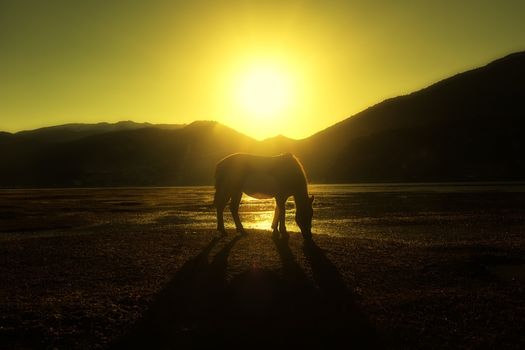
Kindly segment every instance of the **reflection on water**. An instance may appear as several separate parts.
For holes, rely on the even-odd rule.
[[[334,235],[394,235],[401,238],[411,234],[444,234],[456,237],[465,236],[474,230],[492,233],[522,232],[525,221],[525,184],[516,183],[464,184],[439,184],[309,185],[309,192],[315,196],[314,207],[313,232]],[[33,232],[52,229],[83,227],[112,227],[119,229],[116,225],[158,225],[174,227],[215,229],[216,225],[215,209],[213,205],[213,186],[200,187],[68,189],[14,190],[0,190],[0,232]],[[270,230],[274,212],[275,203],[273,199],[255,199],[244,195],[240,207],[240,217],[246,229]],[[287,203],[287,226],[290,231],[299,232],[294,220],[294,203],[291,197]],[[225,228],[233,230],[234,224],[230,212],[225,210]]]
[[[471,215],[507,206],[515,209],[524,207],[525,185],[496,183],[484,184],[460,184],[449,183],[445,184],[381,184],[359,185],[309,185],[309,192],[315,196],[314,211],[313,232],[335,235],[347,235],[350,231],[355,233],[369,225],[402,225],[433,224],[437,225],[450,224],[455,220],[461,219],[472,220]],[[215,210],[212,204],[214,189],[211,187],[166,188],[165,196],[172,196],[175,213],[187,225],[197,228],[206,228],[215,227],[216,223]],[[240,210],[241,220],[245,228],[270,230],[274,212],[275,203],[274,199],[255,199],[243,194]],[[290,231],[299,231],[294,219],[295,210],[292,197],[287,201],[287,226]],[[225,226],[229,229],[235,228],[229,210],[225,210]],[[510,199],[505,194],[512,195]]]
[[[206,228],[215,227],[216,223],[216,218],[215,209],[213,206],[213,199],[214,191],[213,187],[180,187],[166,190],[176,192],[177,200],[173,203],[176,208],[176,212],[178,216],[186,218],[190,226],[197,228]],[[241,219],[245,228],[250,229],[255,229],[270,230],[273,218],[275,203],[274,199],[256,199],[243,194],[239,211]],[[293,230],[299,230],[293,221],[293,201],[290,200],[287,204],[287,216],[288,226]],[[225,219],[225,225],[227,229],[234,229],[234,223],[228,209],[224,213]]]

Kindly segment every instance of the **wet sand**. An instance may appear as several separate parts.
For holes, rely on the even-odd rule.
[[[93,189],[89,190],[2,190],[0,196],[0,343],[2,348],[85,348],[180,347],[228,345],[258,347],[283,345],[403,348],[524,348],[525,341],[521,326],[525,323],[525,194],[521,192],[440,193],[430,192],[365,192],[342,195],[333,203],[333,194],[317,193],[317,210],[320,224],[327,232],[314,229],[314,243],[305,243],[300,234],[291,231],[288,239],[248,225],[248,236],[238,236],[231,229],[227,236],[218,238],[206,218],[189,214],[209,210],[209,203],[191,200],[172,189]],[[256,221],[258,216],[249,207],[242,215],[248,223]],[[323,227],[322,222],[330,222],[330,214],[338,223]]]

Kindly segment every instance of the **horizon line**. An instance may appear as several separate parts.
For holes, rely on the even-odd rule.
[[[112,122],[104,120],[89,122],[78,121],[74,122],[67,122],[59,124],[48,124],[37,126],[33,128],[26,128],[14,130],[8,128],[4,129],[0,129],[0,133],[7,133],[13,135],[23,132],[29,132],[47,128],[71,125],[91,125],[104,124],[115,125],[120,123],[131,122],[137,124],[149,124],[153,126],[168,125],[172,126],[177,125],[185,127],[196,122],[205,122],[203,121],[216,122],[230,128],[242,134],[258,141],[262,141],[282,136],[295,141],[306,139],[338,124],[362,113],[382,103],[401,97],[406,96],[425,90],[442,82],[453,78],[459,75],[480,69],[492,64],[516,55],[525,54],[525,50],[521,50],[519,51],[514,51],[502,56],[493,59],[482,65],[479,65],[447,76],[423,87],[404,94],[399,94],[390,97],[384,98],[378,102],[370,105],[363,109],[334,123],[307,136],[299,138],[293,138],[281,133],[262,138],[258,138],[247,134],[223,122],[217,120],[207,119],[196,119],[190,122],[172,123],[156,123],[149,121],[138,122],[130,119],[125,119]]]

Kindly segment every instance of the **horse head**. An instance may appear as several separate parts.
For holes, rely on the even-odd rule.
[[[295,220],[300,229],[302,234],[305,239],[311,238],[311,230],[313,213],[313,209],[312,204],[313,204],[314,196],[312,195],[305,201],[298,203],[295,216]]]

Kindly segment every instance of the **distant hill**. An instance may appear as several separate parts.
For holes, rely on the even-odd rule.
[[[525,166],[524,160],[525,141],[523,137],[525,122],[525,52],[519,52],[505,57],[480,68],[456,75],[412,94],[387,100],[330,127],[304,140],[299,147],[299,151],[314,180],[322,182],[402,181],[500,180],[525,180]]]
[[[0,142],[10,140],[13,135],[11,133],[5,132],[1,132],[0,130]]]
[[[180,124],[168,124],[158,125],[147,123],[138,123],[131,121],[122,121],[115,123],[110,123],[104,122],[93,124],[74,123],[48,127],[25,131],[21,131],[13,134],[14,138],[18,140],[37,140],[45,142],[64,142],[76,140],[85,137],[98,134],[117,131],[141,129],[149,128],[178,129],[186,125]]]
[[[225,155],[240,150],[248,151],[254,140],[216,122],[196,122],[180,128],[168,128],[148,127],[99,133],[65,142],[35,142],[32,138],[17,144],[7,152],[0,154],[0,182],[4,187],[51,186],[113,186],[199,184],[212,182],[214,164]]]
[[[312,182],[376,182],[525,180],[525,137],[525,107],[525,51],[495,61],[483,67],[453,76],[414,93],[386,100],[303,140],[293,140],[283,136],[257,141],[216,122],[200,121],[187,125],[159,125],[131,122],[88,124],[70,124],[10,134],[0,132],[0,187],[67,186],[123,186],[212,184],[214,164],[220,159],[233,152],[250,152],[269,155],[292,151],[302,160]]]

